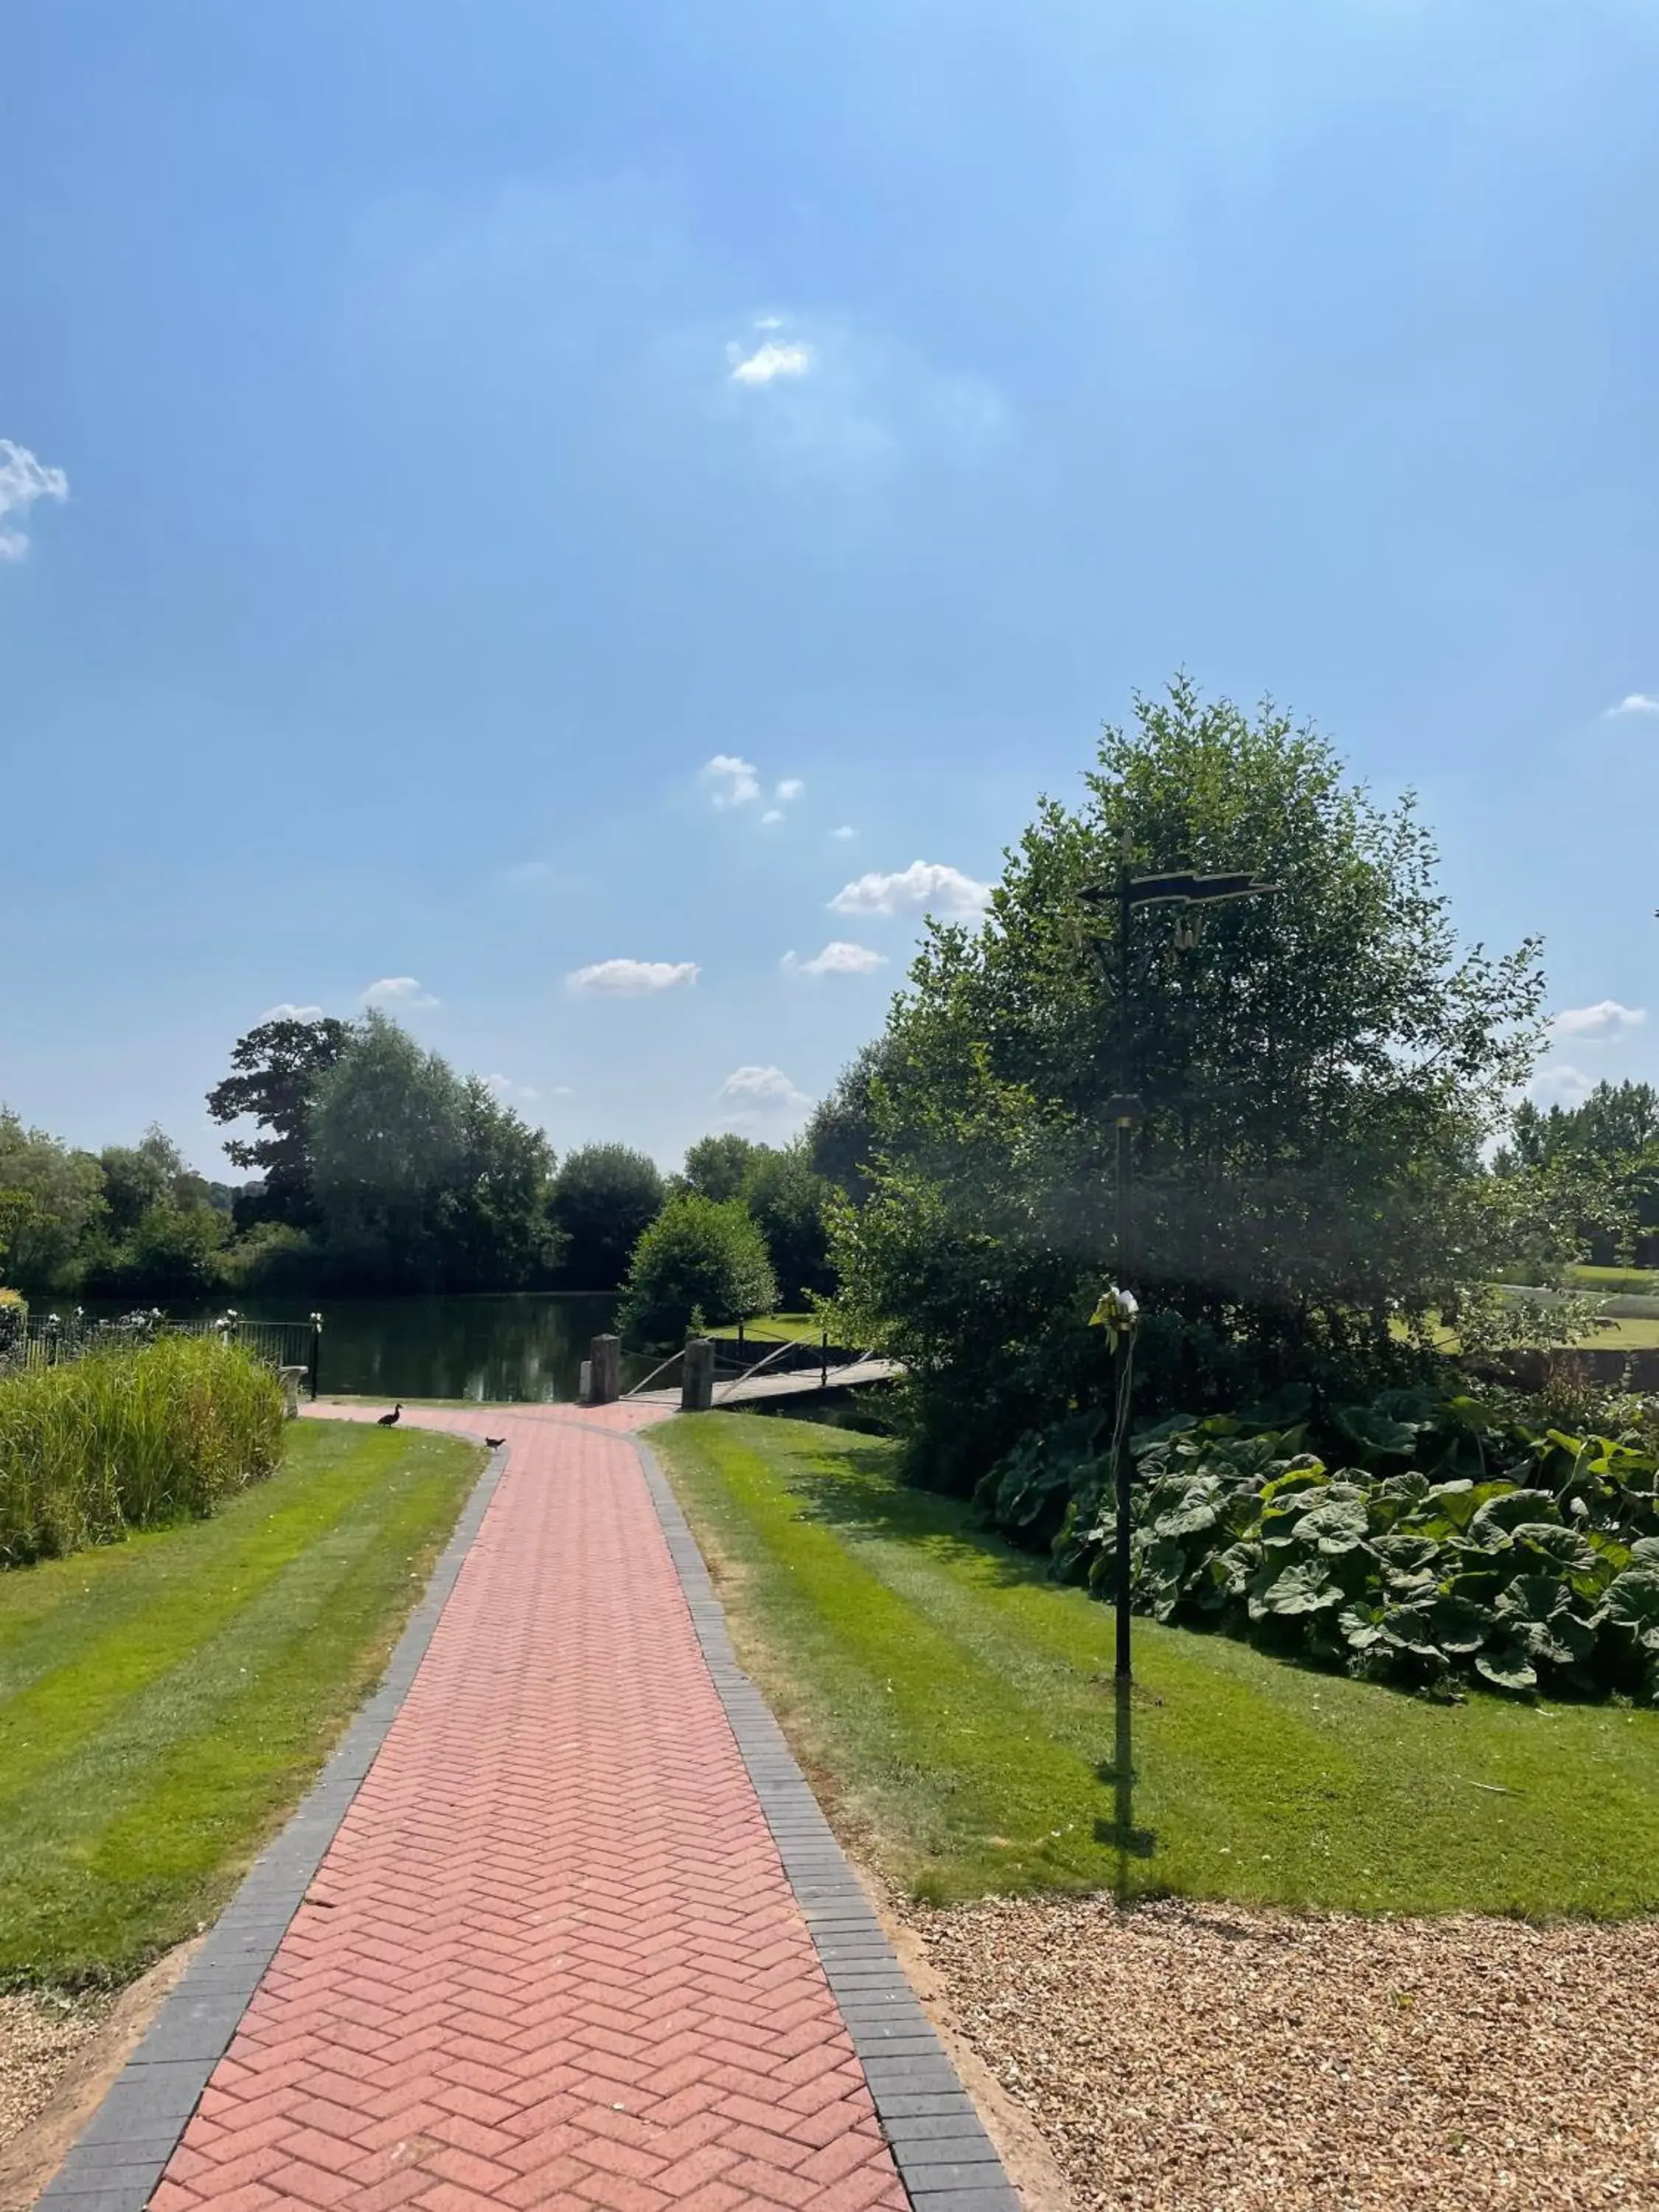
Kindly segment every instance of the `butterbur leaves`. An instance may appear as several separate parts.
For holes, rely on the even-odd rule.
[[[1469,1534],[1481,1544],[1502,1544],[1518,1526],[1530,1522],[1559,1521],[1552,1493],[1540,1490],[1507,1486],[1487,1497],[1467,1523]]]
[[[1404,1459],[1413,1455],[1418,1441],[1419,1424],[1397,1419],[1376,1405],[1348,1407],[1332,1409],[1332,1421],[1338,1432],[1363,1453],[1387,1458]]]
[[[1401,1395],[1348,1429],[1371,1439],[1356,1463],[1333,1468],[1304,1450],[1301,1427],[1264,1435],[1255,1423],[1188,1416],[1136,1443],[1131,1579],[1136,1607],[1164,1621],[1212,1626],[1364,1680],[1441,1693],[1458,1678],[1516,1695],[1543,1687],[1575,1695],[1659,1695],[1659,1503],[1654,1496],[1655,1455],[1631,1443],[1534,1431],[1469,1403],[1449,1408]],[[1113,1586],[1114,1513],[1091,1425],[1081,1419],[1025,1441],[979,1490],[994,1521],[1018,1540],[1040,1542],[1054,1526],[1054,1571],[1105,1596]],[[1384,1447],[1407,1427],[1418,1436],[1419,1464],[1402,1469]],[[1049,1519],[1062,1468],[1071,1492],[1062,1522]]]
[[[1632,1566],[1615,1577],[1604,1594],[1601,1619],[1630,1633],[1643,1650],[1659,1656],[1659,1570],[1644,1566]]]
[[[1333,1485],[1326,1497],[1302,1514],[1297,1531],[1298,1541],[1316,1543],[1321,1553],[1331,1557],[1356,1548],[1364,1540],[1368,1533],[1368,1514],[1364,1497],[1350,1485]]]
[[[1535,1686],[1538,1680],[1536,1670],[1525,1648],[1512,1639],[1506,1638],[1477,1654],[1474,1663],[1479,1674],[1498,1688],[1515,1692],[1528,1690]]]
[[[1295,1562],[1286,1567],[1265,1566],[1252,1581],[1249,1607],[1253,1618],[1260,1619],[1267,1613],[1291,1618],[1340,1606],[1345,1594],[1323,1564],[1316,1560]]]

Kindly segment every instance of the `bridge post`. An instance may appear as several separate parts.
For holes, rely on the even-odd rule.
[[[597,1335],[591,1340],[591,1402],[596,1406],[615,1402],[620,1398],[620,1339],[615,1335]]]
[[[683,1360],[682,1411],[696,1412],[709,1410],[712,1407],[714,1376],[715,1346],[710,1339],[694,1339],[686,1344]]]

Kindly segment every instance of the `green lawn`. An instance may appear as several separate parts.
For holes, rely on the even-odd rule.
[[[1639,1295],[1659,1295],[1659,1275],[1646,1270],[1585,1263],[1569,1266],[1565,1272],[1566,1280],[1571,1286],[1602,1292],[1626,1292]]]
[[[742,1326],[746,1338],[769,1338],[819,1343],[823,1325],[817,1315],[809,1313],[775,1313],[747,1320]],[[712,1328],[708,1334],[715,1338],[736,1338],[738,1325],[734,1322]]]
[[[918,1895],[942,1902],[1000,1890],[1102,1887],[1364,1910],[1621,1913],[1659,1908],[1659,1713],[1610,1707],[1528,1707],[1483,1696],[1449,1708],[1283,1664],[1237,1643],[1138,1621],[1131,1757],[1120,1758],[1109,1609],[1044,1579],[1041,1564],[975,1531],[963,1506],[896,1486],[891,1443],[804,1422],[714,1414],[680,1419],[653,1437],[718,1577],[742,1659],[763,1687],[838,1820],[884,1869]]]
[[[211,1517],[0,1576],[0,1985],[125,1981],[216,1912],[262,1842],[295,1802],[377,1675],[484,1459],[481,1449],[445,1436],[307,1421],[288,1426],[283,1468]]]

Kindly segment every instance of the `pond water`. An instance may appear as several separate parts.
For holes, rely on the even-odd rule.
[[[617,1306],[615,1297],[526,1293],[370,1297],[323,1297],[319,1392],[400,1398],[466,1398],[482,1401],[574,1401],[578,1394],[579,1370],[593,1336],[609,1328]],[[263,1299],[246,1294],[238,1308],[248,1321],[303,1322],[308,1302],[303,1298]],[[650,1361],[624,1359],[624,1381],[638,1380]]]
[[[587,1356],[592,1336],[608,1329],[617,1306],[615,1298],[524,1294],[325,1299],[319,1382],[320,1391],[399,1397],[468,1398],[483,1401],[573,1401],[577,1398],[580,1364]],[[287,1312],[265,1315],[249,1304],[248,1318],[291,1318]]]

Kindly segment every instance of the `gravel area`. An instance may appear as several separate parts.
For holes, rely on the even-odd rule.
[[[1303,1917],[1170,1901],[1121,1912],[1109,1899],[996,1900],[916,1920],[926,1960],[960,2033],[1035,2123],[1079,2207],[1118,2212],[1523,2212],[1523,2208],[1659,2208],[1659,1924],[1563,1924],[1545,1928],[1481,1917],[1378,1920],[1351,1916]]]
[[[24,1993],[0,1996],[0,2148],[10,2143],[46,2108],[72,2063],[100,2029],[112,2007],[109,1998],[65,1999]]]

